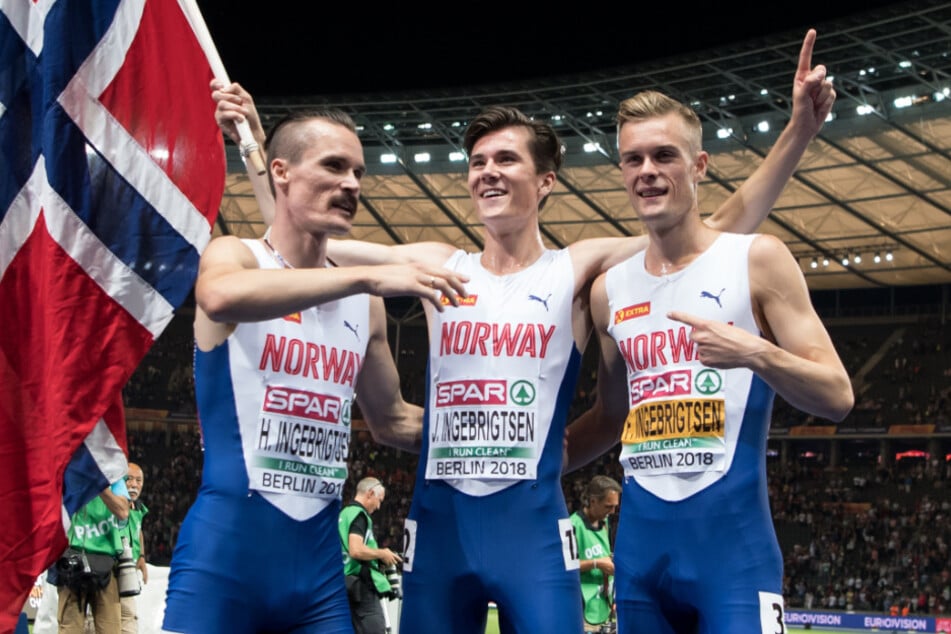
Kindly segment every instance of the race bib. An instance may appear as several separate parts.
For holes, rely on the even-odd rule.
[[[684,398],[673,400],[653,400],[640,403],[630,411],[625,423],[621,438],[622,447],[620,460],[626,476],[643,475],[687,474],[698,472],[723,471],[726,466],[725,422],[725,404],[722,398]]]
[[[251,488],[259,491],[288,494],[314,498],[335,499],[340,497],[347,477],[347,459],[349,448],[351,403],[336,396],[281,386],[270,386],[266,389],[251,455],[249,474]]]
[[[436,383],[431,402],[429,424],[429,449],[426,472],[426,479],[535,479],[542,438],[536,432],[537,405],[535,384],[523,379],[502,378],[485,380],[459,380]]]

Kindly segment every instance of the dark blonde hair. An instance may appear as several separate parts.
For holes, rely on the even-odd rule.
[[[691,134],[690,140],[694,145],[695,151],[699,151],[702,146],[702,124],[696,112],[687,106],[658,91],[649,90],[640,92],[622,102],[619,106],[616,118],[618,135],[625,123],[642,121],[671,114],[676,114],[684,121]]]

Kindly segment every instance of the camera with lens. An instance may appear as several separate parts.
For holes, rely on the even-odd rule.
[[[391,587],[391,590],[386,594],[386,598],[393,600],[397,600],[402,599],[402,595],[400,583],[401,576],[396,565],[394,564],[387,566],[384,570],[385,576]]]
[[[118,563],[116,569],[117,583],[120,596],[132,596],[140,594],[141,589],[135,563],[132,557],[132,553],[127,536],[121,536],[123,547],[118,559]]]

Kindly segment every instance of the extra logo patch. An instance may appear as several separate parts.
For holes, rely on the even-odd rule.
[[[650,314],[650,302],[648,301],[623,308],[615,312],[614,319],[614,323],[615,325],[631,319],[646,316]]]
[[[282,318],[283,320],[291,322],[300,324],[302,321],[302,316],[301,312],[296,312],[291,314],[287,315]]]
[[[475,306],[477,302],[478,295],[470,295],[466,297],[458,297],[458,307],[469,306]],[[445,306],[450,306],[451,304],[449,300],[445,295],[441,295],[440,299],[440,303]]]

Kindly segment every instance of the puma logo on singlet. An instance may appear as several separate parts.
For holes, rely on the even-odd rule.
[[[552,294],[550,292],[544,299],[531,293],[527,298],[531,301],[536,301],[542,304],[545,308],[547,313],[549,311],[548,302]]]
[[[344,326],[354,334],[358,342],[359,340],[360,342],[360,337],[358,332],[357,330],[358,326],[355,327],[345,320],[344,322]]]
[[[725,288],[722,288],[719,294],[714,295],[713,293],[706,291],[701,291],[700,298],[706,298],[713,299],[717,303],[718,307],[722,308],[722,305],[720,301],[720,298],[725,290]]]

